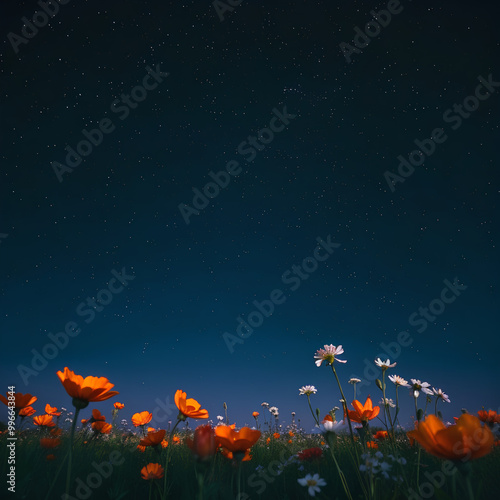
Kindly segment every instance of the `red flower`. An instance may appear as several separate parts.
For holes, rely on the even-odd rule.
[[[481,411],[478,411],[478,416],[481,421],[487,423],[500,423],[500,415],[498,415],[496,411],[491,410],[487,411],[483,410],[479,410]]]
[[[214,430],[210,424],[206,425],[201,425],[196,428],[194,435],[194,439],[186,438],[185,441],[187,445],[200,461],[207,459],[215,455],[219,446]]]
[[[315,448],[311,448],[303,450],[297,453],[297,457],[302,461],[310,461],[321,458],[323,453],[322,449],[318,447],[313,447]]]
[[[388,438],[388,431],[380,430],[381,431],[377,431],[373,436],[374,439],[381,440]]]
[[[367,444],[367,448],[371,448],[375,449],[378,448],[378,444],[374,441],[369,441],[365,444]]]

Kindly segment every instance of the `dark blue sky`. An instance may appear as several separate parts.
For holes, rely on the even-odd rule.
[[[230,419],[243,426],[264,400],[279,407],[282,419],[289,422],[292,410],[311,428],[306,399],[297,390],[307,383],[318,388],[313,404],[326,413],[341,398],[330,370],[314,366],[314,352],[325,344],[343,345],[348,363],[337,367],[348,399],[352,393],[349,376],[364,378],[365,361],[384,353],[380,344],[396,341],[399,332],[407,330],[414,341],[402,350],[393,373],[430,382],[450,395],[452,403],[441,408],[447,420],[461,411],[500,407],[495,373],[498,353],[498,125],[500,88],[480,89],[476,109],[459,117],[458,105],[476,92],[480,79],[500,81],[497,9],[488,2],[469,4],[401,1],[402,11],[348,63],[338,46],[343,42],[353,45],[354,27],[364,28],[374,10],[387,9],[387,2],[269,2],[245,0],[221,21],[210,1],[175,2],[81,1],[62,5],[50,23],[14,50],[11,32],[21,36],[22,16],[32,19],[38,4],[20,1],[2,14],[1,77],[2,148],[1,155],[0,242],[0,331],[3,339],[1,378],[4,393],[9,383],[40,398],[35,406],[40,414],[46,404],[69,407],[69,401],[55,373],[66,366],[80,374],[109,377],[121,395],[96,407],[105,412],[115,400],[125,403],[124,419],[136,411],[151,410],[180,388],[199,400],[214,419],[228,402]],[[416,143],[442,127],[447,138],[392,192],[383,173],[397,173],[399,154],[407,160]],[[275,289],[287,297],[231,354],[222,334],[236,335],[237,316],[247,317]],[[82,329],[37,375],[22,379],[18,366],[31,366],[34,349],[41,353],[50,334],[60,332],[73,320]],[[193,188],[200,190],[231,161],[241,172],[186,223],[178,205],[193,205]],[[106,117],[101,143],[59,183],[52,162],[65,163],[67,145],[73,148]],[[460,295],[423,328],[410,324],[408,317],[441,297],[444,280],[464,285]],[[318,237],[340,245],[305,278],[286,284],[281,276],[314,255]],[[114,295],[104,291],[99,297],[108,304],[91,319],[85,301],[96,296],[120,270],[134,277]],[[272,139],[264,132],[253,162],[244,141],[270,125],[277,129]],[[119,112],[115,101],[139,84],[156,88],[134,91],[139,101]],[[413,403],[406,390],[401,390],[403,420],[409,423]],[[381,394],[373,382],[361,391],[378,402]],[[157,66],[169,76],[144,79]],[[285,110],[296,117],[280,121],[271,120]]]

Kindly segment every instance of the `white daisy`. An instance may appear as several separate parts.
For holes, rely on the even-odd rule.
[[[414,396],[412,397],[418,398],[421,391],[428,395],[432,395],[433,394],[432,390],[429,389],[430,385],[429,383],[425,382],[421,382],[420,380],[416,379],[411,379],[412,384],[410,394]]]
[[[441,389],[438,389],[432,388],[433,391],[435,396],[439,399],[441,399],[446,402],[450,403],[450,400],[448,395],[444,393]]]
[[[310,385],[307,385],[300,388],[299,389],[299,394],[302,395],[309,395],[314,394],[318,391],[317,390],[314,386]]]
[[[392,408],[395,408],[396,406],[393,400],[389,398],[385,398],[381,398],[380,402],[378,403],[384,405],[384,406],[388,406]],[[383,400],[385,399],[385,401]]]
[[[405,387],[409,388],[410,386],[410,384],[403,378],[397,375],[389,375],[388,377],[390,381],[394,383],[397,386]]]
[[[386,361],[382,361],[381,358],[377,358],[374,362],[378,367],[382,368],[383,371],[387,370],[388,368],[392,368],[396,366],[397,363],[390,364],[390,360],[388,358]]]
[[[315,474],[312,476],[311,474],[307,474],[304,478],[301,478],[297,480],[300,485],[308,487],[308,492],[310,496],[315,496],[316,492],[320,493],[320,486],[327,486],[325,480],[319,477],[319,474]]]
[[[348,361],[344,360],[336,359],[335,356],[344,353],[341,344],[337,347],[331,344],[332,345],[324,345],[324,349],[319,349],[314,357],[316,359],[315,363],[317,367],[321,366],[322,362],[326,361],[327,365],[332,365],[335,360],[341,363],[345,363]]]
[[[353,385],[357,383],[360,383],[361,381],[361,379],[353,377],[351,378],[350,378],[348,382],[349,384],[353,384]]]

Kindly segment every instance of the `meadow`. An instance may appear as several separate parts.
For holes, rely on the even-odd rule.
[[[35,415],[36,396],[10,391],[0,399],[8,408],[8,422],[0,432],[2,475],[8,479],[2,487],[1,498],[27,498],[31,500],[120,499],[302,499],[310,497],[328,499],[498,499],[498,472],[500,468],[499,430],[500,416],[494,411],[479,410],[474,414],[464,413],[454,418],[454,423],[444,422],[437,406],[450,400],[444,392],[416,379],[410,383],[397,375],[385,375],[396,366],[379,358],[374,363],[382,369],[382,377],[376,382],[382,396],[381,404],[375,406],[369,396],[363,403],[357,399],[348,404],[335,367],[343,351],[340,346],[331,345],[317,351],[316,365],[330,367],[342,398],[341,408],[335,407],[326,414],[312,408],[311,399],[317,391],[313,386],[302,386],[299,391],[316,424],[314,431],[302,429],[292,413],[292,423],[284,427],[279,422],[279,410],[265,402],[253,414],[255,426],[239,428],[222,415],[214,423],[198,401],[177,389],[174,400],[179,415],[163,429],[149,427],[153,414],[146,410],[135,413],[117,401],[110,416],[101,414],[97,403],[119,395],[105,377],[83,377],[66,368],[58,376],[72,402],[71,410],[45,405],[45,413]],[[415,429],[403,429],[399,424],[398,392],[400,388],[409,389],[415,400]],[[396,403],[385,395],[395,393]],[[122,418],[123,414],[132,415],[130,422]],[[354,388],[359,379],[350,379]]]

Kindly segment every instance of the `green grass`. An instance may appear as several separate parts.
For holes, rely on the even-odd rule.
[[[329,447],[320,444],[322,436],[297,434],[290,445],[286,434],[266,445],[267,432],[263,434],[252,450],[252,461],[235,464],[219,454],[207,463],[197,463],[188,447],[182,444],[172,446],[167,474],[168,499],[198,499],[197,473],[204,476],[204,499],[237,499],[238,468],[241,467],[241,499],[272,499],[281,500],[310,498],[305,487],[299,485],[296,479],[316,473],[328,483],[315,498],[346,499]],[[159,491],[163,486],[163,479],[151,482],[143,480],[140,475],[141,468],[151,462],[165,465],[167,449],[162,449],[160,453],[150,447],[143,453],[136,449],[139,437],[120,433],[89,441],[88,433],[77,432],[74,449],[72,484],[69,497],[113,500],[126,499],[148,499],[151,486],[153,498],[160,498]],[[9,497],[36,500],[63,498],[67,465],[68,433],[63,434],[61,446],[55,450],[45,450],[38,444],[42,433],[37,429],[20,432],[16,444],[16,494]],[[373,488],[372,499],[409,499],[408,488],[418,492],[417,475],[418,444],[411,448],[405,435],[397,436],[395,452],[406,459],[406,465],[393,465],[389,475],[405,475],[407,481],[399,482],[375,474],[371,483],[366,473],[360,473],[367,488]],[[471,463],[471,482],[475,500],[498,499],[497,489],[500,460],[500,450],[496,446],[491,454]],[[347,436],[335,438],[334,452],[342,470],[346,476],[353,499],[365,498],[352,457],[353,453],[352,445]],[[466,485],[461,473],[457,473],[455,478],[443,475],[445,483],[439,488],[433,488],[433,495],[426,498],[451,499],[468,499]],[[121,464],[114,465],[111,474],[97,487],[91,489],[88,497],[75,494],[77,479],[86,482],[89,477],[97,484],[96,473],[93,463],[109,462],[111,456]],[[426,475],[441,471],[443,462],[421,450],[420,485],[429,481]],[[284,465],[289,458],[300,450],[318,446],[323,449],[323,457],[312,462],[295,462]],[[7,435],[0,436],[2,478],[8,473],[7,455]],[[394,452],[389,442],[380,442],[378,450],[370,450],[371,455],[379,451],[386,456]],[[2,485],[1,498],[9,498],[5,481]],[[47,461],[46,456],[50,453],[57,455],[55,460]],[[359,454],[364,452],[361,444],[357,443]],[[257,466],[263,467],[264,473],[256,471]]]

